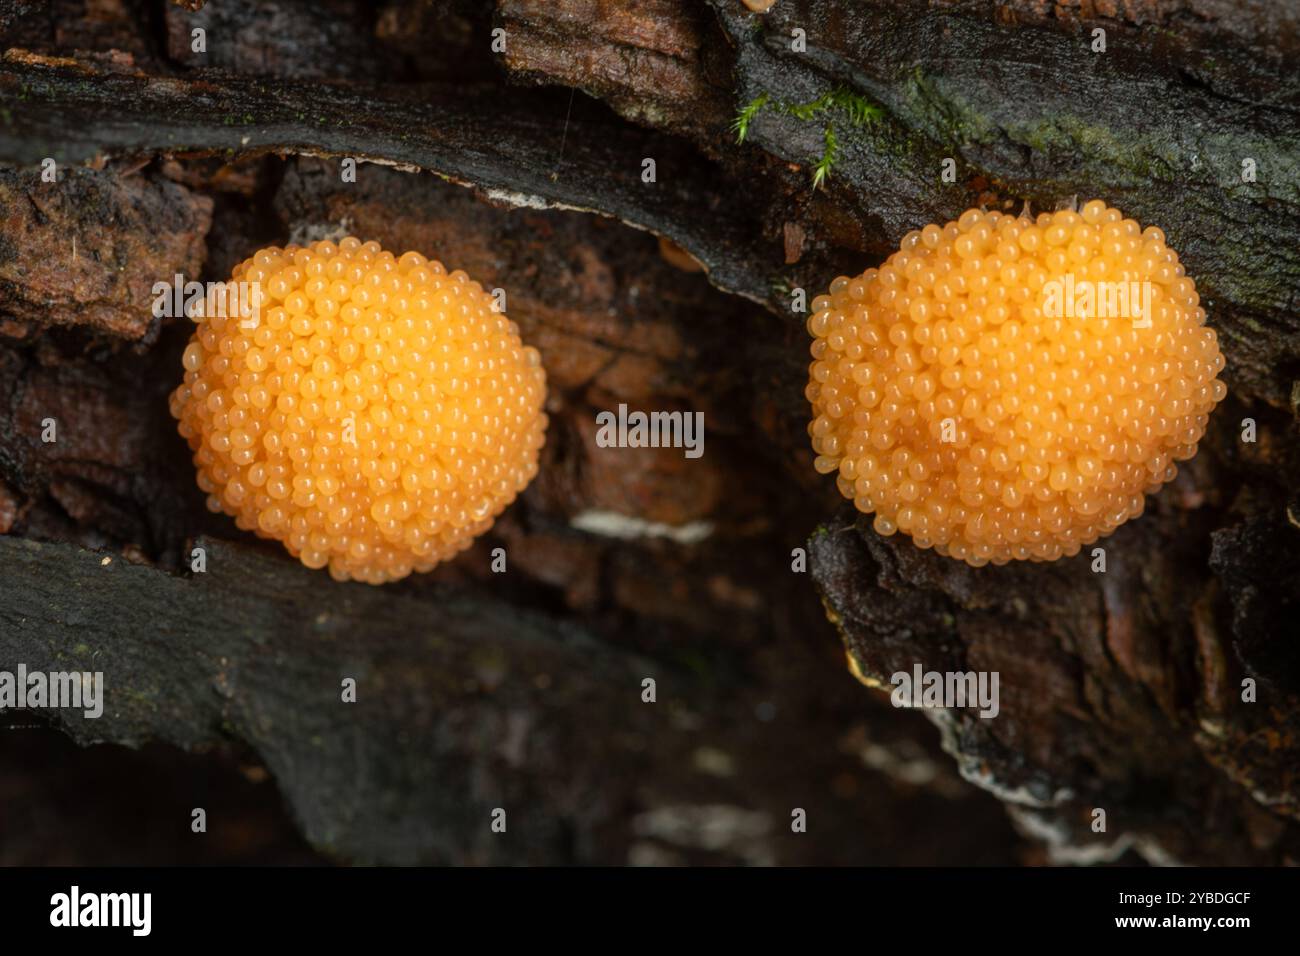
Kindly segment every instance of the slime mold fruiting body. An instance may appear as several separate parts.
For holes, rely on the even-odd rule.
[[[833,281],[829,294],[815,298],[808,327],[814,339],[807,396],[814,410],[809,429],[820,473],[837,472],[838,489],[863,512],[875,512],[874,529],[885,536],[903,530],[918,545],[978,566],[1016,559],[1049,560],[1075,553],[1143,511],[1144,496],[1175,477],[1177,461],[1192,458],[1214,406],[1227,392],[1216,376],[1225,363],[1194,286],[1162,234],[1095,200],[1078,212],[1065,210],[1028,219],[971,209],[954,222],[909,233],[881,268]]]
[[[396,258],[376,243],[349,239],[262,250],[235,267],[232,282],[255,283],[262,297],[254,318],[224,317],[211,301],[183,356],[184,380],[171,396],[171,410],[191,448],[210,510],[231,514],[239,527],[276,539],[310,568],[328,567],[334,578],[380,583],[429,569],[468,547],[534,477],[545,430],[545,377],[537,351],[522,344],[515,324],[493,308],[494,300],[480,285],[412,251]]]

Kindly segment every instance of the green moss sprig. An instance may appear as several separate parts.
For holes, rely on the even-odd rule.
[[[732,124],[732,129],[736,134],[738,144],[742,144],[748,135],[749,125],[760,110],[768,103],[770,98],[767,93],[763,93],[740,110]]]
[[[807,103],[790,103],[773,99],[766,93],[761,94],[739,110],[732,126],[739,144],[745,142],[752,122],[760,111],[769,105],[779,112],[805,122],[823,118],[823,154],[812,164],[812,184],[814,189],[820,188],[828,177],[839,156],[839,143],[835,131],[836,118],[852,126],[862,126],[880,119],[884,111],[865,97],[841,86]]]

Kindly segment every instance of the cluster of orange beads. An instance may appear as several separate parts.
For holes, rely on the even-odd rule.
[[[264,249],[236,267],[231,281],[252,284],[261,292],[260,309],[249,319],[210,301],[183,358],[184,380],[171,396],[171,410],[191,448],[210,509],[231,514],[241,528],[278,539],[309,568],[329,567],[332,577],[380,583],[427,570],[467,547],[536,475],[547,419],[542,410],[546,382],[537,351],[522,344],[516,327],[480,285],[412,251],[396,258],[373,243],[350,238],[310,246]]]
[[[861,512],[875,513],[873,528],[884,536],[902,530],[918,545],[978,566],[1017,559],[1050,560],[1073,554],[1143,511],[1144,496],[1174,478],[1177,462],[1191,457],[1226,386],[1216,378],[1225,363],[1196,291],[1159,228],[1146,229],[1096,199],[1077,211],[1065,210],[1032,219],[970,209],[955,222],[911,232],[881,268],[833,281],[829,294],[815,298],[808,328],[814,339],[807,396],[815,413],[809,429],[820,473],[838,472],[838,488]],[[1118,314],[1114,306],[1066,307],[1059,289],[1080,289],[1088,283],[1149,283],[1149,308]]]

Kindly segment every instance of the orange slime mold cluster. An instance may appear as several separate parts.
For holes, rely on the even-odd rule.
[[[1213,408],[1227,392],[1216,376],[1225,364],[1193,284],[1158,228],[1147,229],[1096,199],[1077,212],[1065,210],[1032,219],[970,209],[955,222],[911,232],[880,269],[834,280],[828,294],[815,298],[808,328],[814,339],[807,397],[814,415],[809,429],[820,473],[836,472],[839,490],[863,512],[875,512],[874,529],[885,536],[902,530],[918,545],[978,566],[1017,559],[1050,560],[1073,554],[1143,511],[1144,497],[1175,477],[1176,462],[1193,456]]]
[[[261,306],[252,318],[219,315],[211,300],[183,357],[184,381],[171,396],[171,410],[190,446],[209,508],[231,514],[239,527],[279,540],[309,568],[329,567],[332,577],[380,583],[430,569],[467,547],[536,475],[547,419],[542,411],[546,379],[536,350],[522,344],[515,324],[493,308],[494,300],[480,285],[412,251],[396,258],[377,244],[351,239],[261,250],[235,268],[232,281],[257,285]]]

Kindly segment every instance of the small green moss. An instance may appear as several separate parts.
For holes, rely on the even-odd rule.
[[[767,93],[763,93],[740,110],[732,124],[732,129],[736,134],[736,143],[743,143],[748,135],[749,126],[756,114],[768,103],[769,97]]]
[[[864,125],[883,116],[883,110],[863,96],[846,88],[840,87],[826,94],[811,103],[791,108],[790,112],[802,119],[809,119],[828,111],[837,111],[853,125]]]
[[[838,155],[838,145],[833,126],[828,125],[824,131],[824,152],[820,158],[814,166],[812,184],[814,189],[820,188],[825,179],[829,176],[832,167]]]
[[[824,119],[823,136],[824,148],[821,156],[814,162],[812,181],[814,189],[819,188],[829,175],[839,152],[839,146],[834,124],[837,119],[852,126],[862,126],[880,119],[884,110],[864,96],[841,86],[805,103],[793,103],[772,100],[767,93],[761,94],[739,111],[732,125],[739,144],[745,141],[751,124],[759,112],[769,104],[778,112],[805,122]]]

